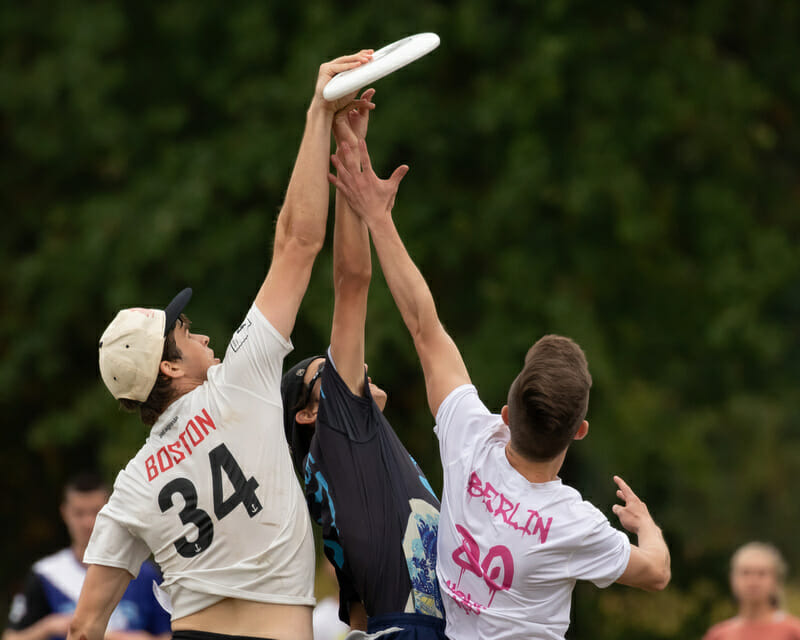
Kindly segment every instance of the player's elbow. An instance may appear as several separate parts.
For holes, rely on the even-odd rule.
[[[321,250],[324,243],[324,235],[312,233],[304,233],[299,229],[287,229],[285,233],[276,235],[276,238],[273,259],[281,254],[288,255],[295,257],[305,257],[313,261]]]
[[[668,585],[671,579],[671,571],[669,566],[653,567],[640,587],[644,590],[652,592],[663,591]]]
[[[287,200],[278,218],[275,236],[275,253],[286,250],[293,251],[298,251],[315,257],[323,247],[325,236],[325,217],[311,215],[309,206],[303,203],[291,203]]]
[[[654,583],[653,591],[663,591],[668,585],[671,579],[671,571],[669,567],[666,567],[661,570]]]

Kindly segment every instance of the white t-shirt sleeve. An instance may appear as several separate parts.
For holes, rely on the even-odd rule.
[[[221,377],[221,382],[247,389],[262,396],[269,391],[276,393],[279,389],[284,359],[293,347],[290,341],[286,340],[271,324],[254,304],[248,312],[245,319],[235,332],[227,348],[224,360],[218,368],[217,375]]]
[[[612,527],[605,516],[593,506],[587,503],[582,503],[588,511],[586,520],[589,530],[581,543],[569,560],[569,570],[570,576],[580,580],[590,581],[600,588],[604,588],[618,580],[627,567],[630,556],[630,541],[624,533]]]
[[[128,529],[101,510],[97,517],[90,541],[85,553],[83,561],[88,564],[94,564],[125,569],[136,578],[143,562],[150,556],[150,550],[142,540],[131,533]]]
[[[434,430],[440,442],[440,454],[443,465],[447,465],[460,459],[466,455],[471,455],[478,441],[485,440],[502,424],[502,419],[492,414],[479,398],[476,388],[470,384],[459,386],[450,393],[441,404],[437,413]]]

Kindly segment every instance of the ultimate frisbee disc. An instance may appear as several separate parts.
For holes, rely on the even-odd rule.
[[[363,65],[338,74],[332,78],[324,88],[323,97],[330,101],[336,100],[365,86],[405,66],[430,52],[440,44],[440,37],[434,33],[421,33],[404,38],[375,51],[371,61]]]

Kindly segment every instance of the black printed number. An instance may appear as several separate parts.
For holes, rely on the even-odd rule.
[[[225,445],[221,444],[208,453],[212,476],[214,512],[219,521],[234,510],[238,504],[242,504],[251,518],[262,510],[262,506],[254,491],[259,485],[253,476],[247,479],[232,454]],[[159,493],[158,502],[162,513],[175,506],[174,499],[175,494],[180,494],[184,501],[184,507],[178,514],[183,524],[194,524],[198,531],[197,537],[193,542],[183,536],[174,542],[176,549],[181,556],[189,558],[196,556],[210,546],[214,535],[212,519],[206,511],[198,508],[198,495],[194,484],[186,478],[177,478],[166,484]],[[226,474],[234,489],[234,493],[225,499],[223,493],[222,470]]]
[[[209,547],[213,539],[213,524],[207,512],[197,508],[198,498],[195,487],[192,482],[185,478],[178,478],[171,481],[164,486],[159,494],[159,507],[163,513],[174,506],[173,497],[177,493],[183,497],[185,503],[184,507],[178,514],[183,524],[193,523],[198,529],[198,538],[192,543],[184,536],[173,542],[179,554],[185,557],[190,558],[200,553]]]
[[[241,469],[232,455],[225,445],[221,444],[211,451],[209,455],[212,475],[213,489],[214,511],[217,519],[222,519],[227,515],[240,503],[244,505],[251,518],[261,510],[262,506],[254,491],[259,485],[253,476],[246,480]],[[224,470],[234,488],[234,492],[228,499],[223,499],[222,472]]]

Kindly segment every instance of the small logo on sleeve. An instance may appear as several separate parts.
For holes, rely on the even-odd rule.
[[[230,348],[236,353],[246,341],[249,336],[249,330],[252,325],[252,322],[249,317],[239,326],[230,342]]]

